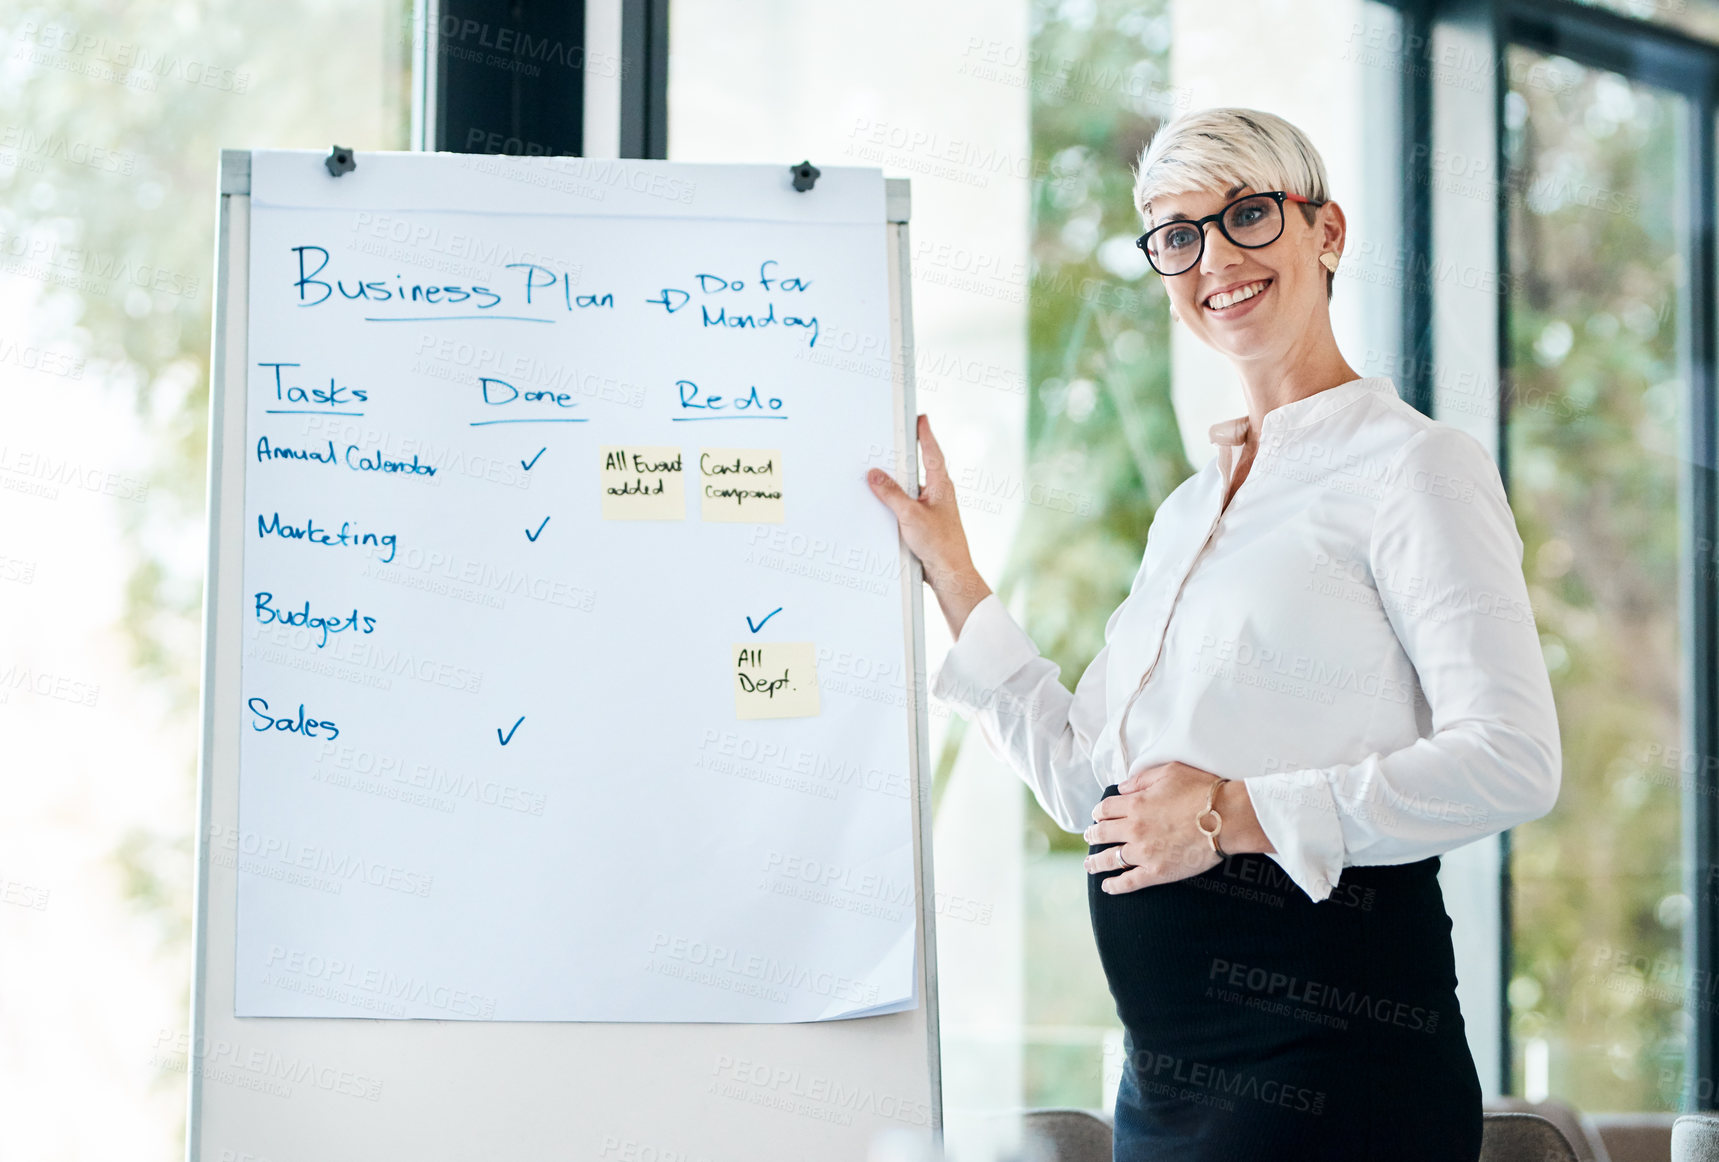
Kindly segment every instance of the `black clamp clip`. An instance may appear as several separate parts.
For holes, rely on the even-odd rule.
[[[793,187],[796,191],[805,192],[812,189],[821,172],[807,160],[790,167]]]
[[[331,176],[338,177],[357,168],[353,149],[334,145],[331,153],[325,160],[325,165]]]

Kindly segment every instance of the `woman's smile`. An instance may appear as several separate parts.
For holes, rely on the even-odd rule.
[[[1269,278],[1253,280],[1215,292],[1202,302],[1202,309],[1216,317],[1230,319],[1249,313],[1256,302],[1271,285],[1273,280]]]

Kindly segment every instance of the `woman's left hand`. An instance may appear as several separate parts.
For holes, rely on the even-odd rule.
[[[1204,811],[1215,774],[1176,761],[1141,769],[1118,786],[1119,793],[1102,799],[1094,810],[1095,823],[1083,833],[1089,844],[1122,844],[1087,856],[1084,864],[1090,873],[1108,872],[1132,864],[1131,869],[1105,880],[1101,886],[1106,892],[1119,893],[1189,878],[1222,862],[1194,821]]]

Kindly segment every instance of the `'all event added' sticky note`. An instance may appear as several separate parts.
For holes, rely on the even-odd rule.
[[[605,446],[600,448],[601,516],[609,520],[680,520],[685,518],[684,477],[681,449],[673,446]]]
[[[705,448],[700,451],[701,518],[706,521],[781,523],[784,519],[780,450],[724,448]]]
[[[733,646],[737,718],[750,719],[814,716],[820,713],[814,644],[807,642],[747,642]]]

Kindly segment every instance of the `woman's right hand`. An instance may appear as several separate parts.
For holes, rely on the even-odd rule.
[[[917,416],[918,441],[925,466],[925,480],[918,497],[911,497],[881,468],[870,469],[865,477],[873,492],[897,517],[903,540],[922,563],[925,581],[933,588],[953,636],[957,638],[969,613],[991,591],[974,567],[958,511],[954,487],[947,471],[945,459],[924,414]]]

